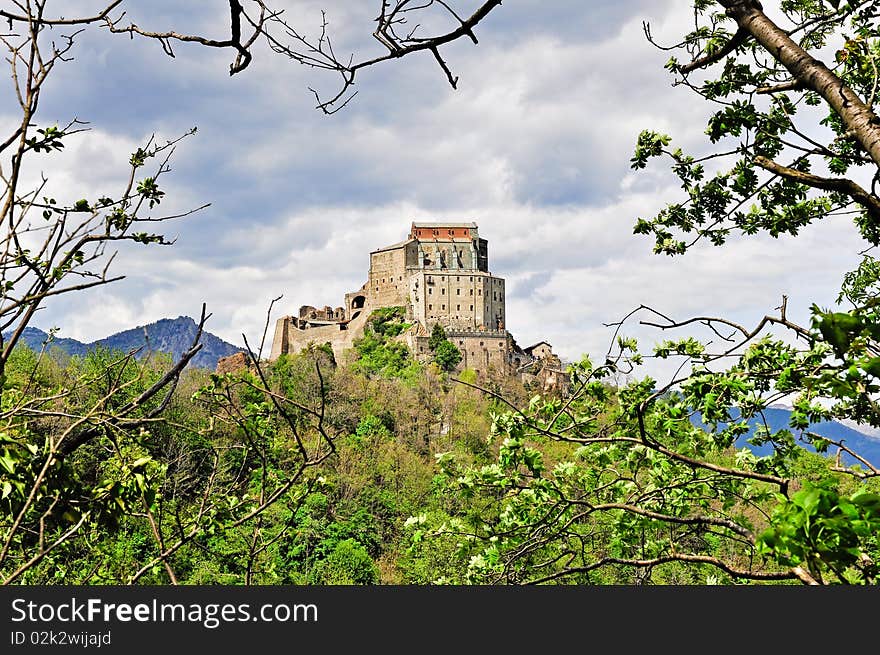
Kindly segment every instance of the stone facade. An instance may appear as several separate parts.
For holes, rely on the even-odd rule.
[[[505,322],[504,280],[485,272],[463,269],[454,271],[430,271],[420,270],[411,275],[409,296],[414,318],[425,326],[438,322],[451,329],[464,331],[471,330],[503,330]]]
[[[407,320],[414,323],[414,327],[402,337],[416,358],[429,361],[428,335],[436,322],[443,326],[449,339],[462,353],[461,368],[470,368],[486,376],[521,375],[529,368],[531,376],[554,357],[548,343],[540,341],[533,352],[519,348],[506,327],[505,280],[489,272],[487,240],[480,237],[476,223],[429,223],[413,222],[407,240],[371,252],[367,282],[359,289],[345,294],[345,306],[317,308],[304,304],[296,315],[278,318],[270,359],[274,359],[284,353],[297,352],[311,344],[330,343],[337,361],[343,361],[354,340],[361,336],[370,313],[377,308],[400,306],[405,307]],[[554,379],[563,374],[560,365]]]

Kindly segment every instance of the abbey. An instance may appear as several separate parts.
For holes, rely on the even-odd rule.
[[[461,368],[470,368],[483,375],[520,375],[540,377],[543,384],[555,386],[564,374],[559,360],[545,341],[525,349],[519,347],[506,327],[505,280],[489,272],[488,242],[480,236],[476,223],[435,223],[413,222],[407,240],[371,251],[368,279],[360,289],[346,293],[343,306],[319,308],[303,305],[296,316],[285,316],[277,320],[270,359],[276,359],[280,354],[296,352],[311,344],[329,343],[338,361],[343,361],[354,340],[361,336],[371,311],[387,307],[404,307],[411,329],[401,336],[417,359],[428,360],[431,356],[427,341],[435,323],[444,326],[448,339],[458,347],[462,355]]]

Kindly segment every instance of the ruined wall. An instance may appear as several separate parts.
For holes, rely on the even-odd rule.
[[[341,321],[346,319],[345,309],[342,307],[333,308],[329,306],[318,308],[308,305],[304,305],[299,308],[298,316],[301,320],[310,321]]]
[[[320,345],[329,341],[337,362],[342,363],[346,361],[346,350],[353,348],[354,340],[363,336],[364,326],[368,317],[369,311],[365,311],[350,322],[303,329],[296,328],[296,320],[288,316],[280,318],[276,323],[275,333],[270,357],[272,361],[282,354],[297,353],[310,344]]]
[[[569,373],[561,369],[561,366],[554,366],[541,363],[536,368],[534,367],[522,373],[520,377],[524,383],[545,393],[557,393],[565,396],[570,391],[571,379]]]

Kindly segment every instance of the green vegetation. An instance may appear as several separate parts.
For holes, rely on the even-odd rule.
[[[135,437],[109,433],[74,451],[42,486],[46,500],[24,514],[25,523],[43,517],[46,504],[56,504],[46,534],[59,535],[81,526],[17,578],[22,583],[255,584],[474,584],[535,582],[593,584],[693,584],[792,580],[790,570],[801,567],[826,581],[869,584],[877,579],[879,480],[862,481],[831,469],[833,460],[797,447],[761,458],[732,446],[731,437],[743,428],[733,420],[725,430],[704,431],[688,420],[697,390],[659,395],[641,416],[651,440],[640,441],[638,404],[653,393],[649,380],[618,388],[602,379],[586,358],[572,369],[575,394],[565,398],[533,396],[511,382],[498,391],[524,410],[522,414],[476,389],[446,382],[444,373],[427,368],[411,379],[364,373],[359,366],[336,367],[323,348],[313,348],[262,366],[268,397],[259,374],[246,371],[221,376],[186,370],[164,421]],[[50,398],[53,389],[82,381],[78,403],[102,402],[106,381],[86,377],[96,370],[110,370],[131,385],[111,405],[122,403],[156,380],[168,362],[140,363],[109,351],[62,364],[21,347],[12,360],[7,388]],[[7,535],[33,479],[42,440],[50,438],[58,418],[28,422],[29,447],[18,438],[3,437],[3,527]],[[8,578],[36,548],[28,532],[19,532],[0,574]],[[334,446],[313,451],[317,464],[304,469],[296,453],[315,439]],[[776,477],[785,470],[790,494],[781,493]]]
[[[364,336],[354,341],[354,349],[358,357],[354,365],[356,370],[366,375],[414,380],[419,376],[422,367],[412,358],[407,346],[396,338],[410,328],[411,324],[404,322],[405,311],[403,307],[378,308],[371,314],[365,327]]]
[[[30,565],[31,556],[40,552],[34,531],[13,529],[29,491],[34,487],[45,443],[58,433],[59,417],[46,416],[4,433],[0,454],[4,482],[0,525],[12,544],[0,574],[25,584],[63,583],[214,584],[357,584],[426,582],[454,572],[452,553],[440,570],[433,551],[413,549],[407,519],[421,512],[444,513],[450,502],[437,480],[436,455],[451,451],[463,462],[488,462],[486,438],[495,404],[476,390],[446,385],[429,369],[410,379],[364,374],[357,365],[338,369],[320,346],[296,355],[286,355],[262,369],[267,396],[260,375],[245,370],[223,376],[187,369],[166,410],[165,420],[132,435],[107,428],[70,453],[39,486],[41,499],[22,514],[22,525],[44,525],[43,539],[55,546]],[[35,398],[52,398],[65,385],[79,390],[73,397],[83,407],[124,405],[160,378],[168,362],[140,362],[119,353],[103,352],[62,363],[20,347],[11,359],[5,399],[12,403],[26,391]],[[316,464],[304,468],[299,449],[307,448]],[[333,445],[332,449],[313,446],[315,440]]]
[[[444,329],[440,323],[435,323],[432,329],[432,333],[429,339],[429,348],[434,355],[434,361],[443,371],[450,372],[454,370],[461,361],[462,357],[461,352],[452,342],[448,340]]]
[[[440,326],[429,340],[437,366],[419,366],[400,338],[409,327],[401,307],[374,311],[349,366],[338,366],[327,344],[223,376],[185,368],[198,351],[195,343],[177,363],[106,350],[62,360],[28,350],[10,334],[0,351],[0,578],[5,584],[432,584],[873,584],[880,583],[880,470],[842,442],[814,435],[811,425],[834,418],[880,427],[880,263],[867,253],[857,270],[845,274],[836,307],[813,306],[810,326],[796,325],[786,313],[786,302],[754,328],[707,316],[676,321],[645,306],[632,313],[676,334],[645,351],[620,322],[613,347],[598,365],[586,357],[570,368],[571,387],[564,396],[532,395],[515,380],[479,380],[468,370],[455,382],[448,373],[459,363]],[[880,198],[861,184],[880,168],[880,126],[872,107],[876,95],[880,32],[875,2],[785,1],[776,11],[787,23],[780,28],[751,0],[695,1],[696,29],[679,42],[689,62],[671,58],[667,66],[680,85],[719,105],[707,124],[708,152],[695,156],[670,148],[671,136],[647,130],[638,137],[632,163],[636,170],[668,158],[684,198],[635,223],[635,233],[652,235],[657,253],[681,256],[702,240],[720,246],[733,234],[793,234],[831,215],[850,215],[867,248],[880,244]],[[7,177],[4,223],[9,225],[1,315],[6,325],[24,328],[44,299],[109,281],[98,263],[108,242],[167,243],[162,236],[129,229],[162,221],[137,212],[160,205],[165,193],[157,186],[174,143],[150,143],[134,152],[121,196],[61,203],[18,188],[18,173]],[[29,26],[5,44],[27,70],[22,123],[9,140],[11,159],[59,150],[76,127],[32,129],[41,81],[74,43],[39,54],[44,19],[32,15],[8,19]],[[641,369],[648,357],[680,362],[676,380],[656,381]],[[788,427],[773,429],[765,417],[770,405],[784,398],[794,403]],[[835,52],[833,72],[811,56]],[[21,247],[36,235],[46,239],[38,253]],[[737,446],[744,435],[765,453]],[[141,169],[158,156],[152,176]],[[708,337],[689,332],[707,326]]]

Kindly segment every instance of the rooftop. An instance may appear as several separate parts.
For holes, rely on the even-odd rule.
[[[444,222],[412,222],[412,228],[424,228],[453,227],[471,228],[475,229],[479,226],[474,222]]]
[[[385,251],[398,249],[415,240],[412,239],[407,239],[407,240],[400,242],[371,251],[371,253],[381,252]]]

